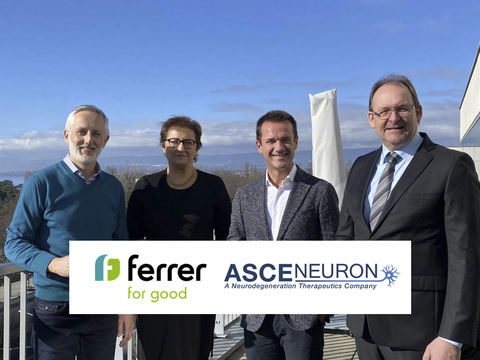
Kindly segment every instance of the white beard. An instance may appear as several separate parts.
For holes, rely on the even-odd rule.
[[[70,142],[69,143],[69,150],[70,154],[74,160],[82,164],[86,165],[94,163],[96,163],[97,159],[99,156],[102,150],[101,148],[95,148],[95,151],[93,155],[89,156],[82,155],[81,151],[81,147],[84,147],[85,145],[80,146],[76,146]]]

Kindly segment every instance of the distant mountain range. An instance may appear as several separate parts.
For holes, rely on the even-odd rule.
[[[243,171],[245,168],[245,164],[254,165],[259,169],[265,169],[265,162],[262,155],[257,152],[253,153],[222,155],[208,155],[200,154],[198,163],[196,164],[205,169],[214,169],[236,171]],[[57,162],[65,156],[65,151],[48,154],[43,154],[41,159],[34,159],[24,156],[6,156],[3,153],[0,159],[0,172],[5,179],[6,174],[19,175],[24,175],[26,171],[32,171],[41,169]],[[104,169],[108,166],[114,166],[119,170],[123,168],[132,166],[144,168],[147,171],[159,170],[165,168],[167,164],[164,156],[158,153],[154,155],[110,156],[114,154],[105,152],[100,158],[100,163]],[[295,162],[305,169],[308,167],[312,160],[312,151],[295,151]],[[345,164],[352,162],[359,156],[373,150],[373,148],[361,148],[357,149],[344,149]]]

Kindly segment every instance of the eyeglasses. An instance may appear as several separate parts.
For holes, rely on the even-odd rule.
[[[412,113],[412,111],[415,106],[415,104],[412,105],[406,106],[402,106],[395,108],[383,110],[379,112],[372,111],[372,113],[376,116],[381,120],[388,120],[390,117],[392,113],[394,110],[396,114],[401,117],[404,118],[408,116]]]
[[[169,138],[171,139],[166,139],[170,147],[177,148],[182,142],[185,149],[192,149],[196,143],[196,141],[190,139],[186,139],[182,140],[175,138]]]

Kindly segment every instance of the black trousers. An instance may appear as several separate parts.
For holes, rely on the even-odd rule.
[[[462,348],[462,354],[461,359],[464,360],[480,360],[480,331],[478,331],[477,334],[477,338],[476,347],[472,347],[465,344]]]
[[[385,346],[376,344],[371,337],[368,325],[367,319],[365,319],[362,339],[355,337],[355,339],[358,355],[360,360],[421,360],[425,351],[414,351],[392,348]]]
[[[360,360],[422,360],[423,355],[425,351],[410,351],[406,350],[394,349],[389,347],[376,344],[372,342],[369,342],[362,338],[355,338],[356,345],[358,354]]]
[[[145,354],[146,360],[207,360],[213,348],[213,335],[215,323],[215,315],[138,315],[137,330]]]
[[[254,333],[244,329],[247,360],[323,360],[324,335],[324,325],[320,322],[310,329],[303,331],[297,331],[292,329],[285,320],[282,315],[267,315],[262,325],[258,331]]]

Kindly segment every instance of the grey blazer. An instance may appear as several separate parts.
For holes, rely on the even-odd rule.
[[[292,189],[289,196],[278,234],[277,240],[333,240],[337,231],[339,216],[337,196],[332,184],[308,174],[297,166],[297,171]],[[233,202],[231,223],[228,240],[273,240],[267,221],[267,189],[264,176],[259,179],[238,189]],[[283,315],[288,324],[295,330],[305,330],[310,328],[318,322],[318,315],[300,315]],[[241,326],[252,332],[258,331],[266,315],[242,315]]]

